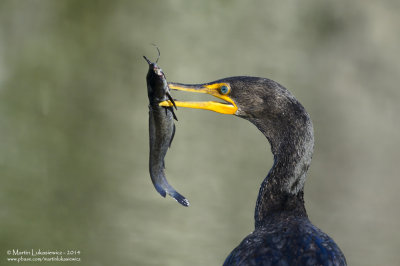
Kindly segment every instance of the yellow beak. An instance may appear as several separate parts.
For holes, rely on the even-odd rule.
[[[230,92],[230,87],[228,83],[224,83],[202,84],[194,85],[175,83],[168,83],[170,89],[175,90],[192,92],[199,93],[206,93],[213,96],[225,101],[225,103],[218,102],[214,101],[196,102],[188,101],[174,101],[177,107],[184,107],[198,109],[203,109],[212,111],[224,114],[235,114],[238,108],[233,100],[228,96]],[[161,106],[170,107],[174,105],[169,101],[164,101],[159,104]]]

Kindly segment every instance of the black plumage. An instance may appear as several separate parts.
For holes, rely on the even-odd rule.
[[[309,115],[304,108],[287,89],[275,82],[266,78],[250,77],[231,77],[204,84],[190,85],[174,83],[169,84],[172,89],[204,92],[228,101],[228,110],[222,109],[219,105],[208,103],[207,108],[201,105],[176,102],[177,106],[206,109],[224,113],[231,113],[248,120],[256,126],[267,138],[271,146],[271,150],[274,156],[274,163],[267,176],[261,184],[255,210],[255,229],[230,254],[223,265],[346,265],[345,257],[333,240],[310,222],[308,218],[304,203],[304,182],[312,158],[314,142],[313,126]],[[229,88],[228,93],[221,93],[224,86]]]
[[[272,168],[262,184],[258,196],[255,213],[255,230],[241,242],[239,246],[233,250],[223,265],[346,265],[345,257],[332,239],[309,221],[304,204],[304,186],[305,176],[311,161],[314,141],[312,123],[308,114],[304,108],[287,89],[272,80],[248,77],[227,79],[232,88],[231,97],[237,103],[239,110],[238,115],[252,122],[269,140],[274,157],[274,163]]]

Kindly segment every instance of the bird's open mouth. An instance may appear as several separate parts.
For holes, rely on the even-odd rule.
[[[176,106],[181,107],[210,110],[216,112],[226,114],[235,114],[238,108],[233,100],[229,96],[230,90],[231,90],[228,83],[197,84],[193,85],[176,83],[168,83],[170,89],[175,90],[191,92],[200,93],[205,93],[213,96],[223,100],[223,102],[211,101],[202,101],[198,102],[192,101],[175,101]],[[164,101],[160,103],[160,106],[164,106],[169,107],[173,106],[172,101]]]

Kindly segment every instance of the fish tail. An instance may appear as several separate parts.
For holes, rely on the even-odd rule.
[[[189,206],[190,204],[188,200],[174,189],[168,182],[165,177],[165,174],[163,170],[161,170],[155,175],[151,174],[152,179],[154,187],[161,196],[166,197],[167,193],[179,203],[184,206]]]
[[[165,177],[162,180],[162,184],[161,184],[163,191],[165,191],[167,193],[179,203],[184,206],[188,207],[190,204],[188,200],[174,189],[168,182]]]
[[[169,195],[173,198],[179,203],[184,206],[187,207],[190,205],[189,201],[183,196],[179,193],[177,191],[173,190],[172,192],[168,192]]]

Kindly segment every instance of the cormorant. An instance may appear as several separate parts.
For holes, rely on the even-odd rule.
[[[209,110],[225,114],[232,114],[248,120],[256,126],[266,137],[269,141],[274,158],[273,166],[261,185],[258,196],[255,209],[255,230],[242,241],[229,255],[223,265],[346,265],[346,259],[336,243],[326,234],[309,221],[304,204],[304,184],[307,172],[312,158],[314,141],[313,126],[309,115],[304,108],[286,88],[276,82],[266,78],[241,76],[221,79],[210,83],[192,85],[176,83],[168,83],[171,89],[176,90],[211,94],[225,103],[212,101],[206,102],[197,102],[175,101],[176,106]],[[165,101],[159,105],[166,106],[171,106],[171,102]]]

